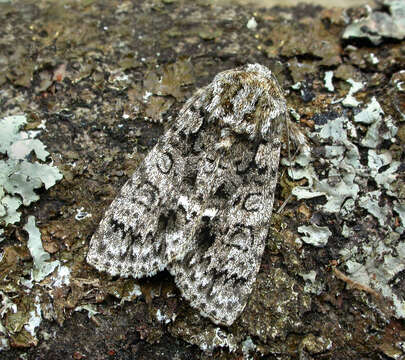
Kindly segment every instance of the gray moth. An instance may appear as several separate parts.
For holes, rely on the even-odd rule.
[[[270,70],[259,64],[248,65],[219,73],[209,85],[197,91],[185,104],[178,115],[113,201],[90,242],[87,262],[100,271],[119,276],[139,278],[151,276],[167,268],[184,298],[203,315],[217,324],[231,325],[244,309],[260,266],[272,212],[274,195],[277,181],[282,132],[288,119],[286,103],[282,90]]]

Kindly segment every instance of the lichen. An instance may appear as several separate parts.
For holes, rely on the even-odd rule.
[[[78,306],[73,310],[76,311],[87,311],[88,318],[92,318],[94,316],[99,313],[97,310],[96,306],[92,304],[88,304],[84,305]]]
[[[405,22],[404,18],[405,6],[403,0],[384,0],[380,3],[389,9],[389,13],[377,9],[373,11],[370,8],[365,17],[358,19],[347,26],[342,36],[343,39],[362,38],[368,38],[374,45],[378,45],[382,42],[384,38],[394,38],[400,40],[405,38]]]
[[[0,223],[5,226],[19,222],[21,214],[18,210],[21,205],[27,206],[39,199],[38,194],[34,191],[44,186],[47,190],[63,177],[57,167],[43,163],[49,155],[41,141],[35,138],[40,132],[31,130],[24,131],[23,127],[28,126],[27,117],[23,115],[16,115],[0,119],[0,153],[5,155],[0,161]],[[36,332],[42,320],[41,309],[41,301],[39,296],[32,293],[32,297],[25,294],[22,299],[18,296],[11,298],[7,296],[5,292],[0,292],[2,298],[3,308],[0,323],[5,320],[5,327],[1,324],[0,331],[4,334],[1,338],[2,349],[6,349],[9,344],[9,337],[11,337],[13,346],[29,346],[37,344]],[[58,260],[50,262],[50,255],[44,250],[39,229],[36,226],[34,216],[29,216],[23,229],[28,233],[28,239],[27,246],[33,260],[29,279],[26,275],[19,279],[19,283],[29,294],[33,289],[34,283],[38,283],[55,270],[60,263]],[[4,233],[4,228],[0,228],[0,235]],[[6,253],[10,249],[4,249]],[[6,265],[8,260],[5,257]]]
[[[356,107],[358,106],[362,103],[354,97],[354,94],[361,90],[364,86],[363,82],[356,81],[352,79],[348,79],[347,81],[351,86],[350,90],[346,96],[342,101],[342,105],[346,107]]]
[[[60,263],[58,260],[49,262],[50,258],[49,253],[45,252],[43,248],[41,238],[41,234],[35,223],[35,218],[29,215],[27,223],[24,227],[24,230],[26,230],[29,236],[28,244],[27,245],[29,249],[33,259],[32,279],[37,282],[42,280],[51,273],[55,270],[55,269]]]
[[[322,227],[315,225],[312,225],[308,226],[301,226],[298,228],[298,232],[303,233],[307,236],[301,237],[301,240],[307,243],[317,247],[322,247],[326,245],[328,241],[329,238],[332,234],[328,228],[329,227]]]
[[[32,162],[30,155],[34,154],[36,159],[45,161],[49,154],[45,149],[45,145],[37,139],[34,139],[38,132],[30,131],[27,132],[20,129],[27,124],[27,119],[25,115],[16,115],[4,118],[0,120],[0,153],[7,155],[7,160],[0,160],[0,222],[3,221],[5,225],[10,224],[14,224],[20,220],[20,213],[17,211],[21,204],[27,206],[39,199],[39,197],[34,190],[39,188],[44,185],[47,190],[61,179],[62,175],[56,167],[36,161]]]
[[[324,77],[325,87],[328,91],[333,92],[334,90],[334,86],[332,81],[333,77],[333,71],[326,71]]]
[[[398,318],[405,318],[405,303],[404,299],[393,291],[392,282],[396,275],[405,269],[405,243],[396,241],[393,243],[387,242],[388,246],[380,241],[375,237],[371,237],[368,246],[361,246],[363,260],[355,261],[350,259],[345,262],[345,266],[349,274],[351,279],[363,285],[376,289],[384,296],[392,300],[395,314]],[[354,256],[349,254],[347,249],[342,249],[341,254],[345,257],[355,258],[357,251],[353,252]],[[398,237],[394,235],[397,240]]]
[[[318,209],[330,214],[338,214],[343,220],[343,228],[342,235],[349,239],[349,243],[339,251],[343,259],[342,263],[349,275],[349,279],[360,284],[365,289],[369,288],[379,291],[385,297],[391,299],[396,317],[404,318],[405,299],[395,291],[390,282],[404,269],[404,245],[396,239],[404,232],[403,221],[403,201],[396,185],[401,162],[394,160],[393,152],[389,150],[376,150],[385,139],[394,143],[398,128],[390,116],[386,116],[377,99],[373,97],[370,102],[354,114],[352,120],[348,117],[339,117],[315,125],[316,132],[311,135],[313,139],[323,144],[323,179],[319,180],[319,175],[314,166],[315,159],[307,153],[304,169],[302,159],[295,161],[299,165],[289,171],[290,176],[297,180],[304,178],[308,179],[308,186],[298,186],[291,192],[300,199],[305,199],[323,196],[327,199],[326,203],[318,205]],[[311,225],[298,227],[298,231],[308,235],[300,239],[315,246],[325,246],[328,238],[333,234],[327,227],[319,227],[316,223]],[[370,218],[358,218],[360,209],[363,209],[375,219],[379,226],[378,232],[385,237],[384,241],[372,231],[368,232]],[[362,164],[358,144],[364,145],[367,156],[367,167]],[[357,234],[353,224],[360,225],[367,236]],[[397,225],[393,212],[397,212],[402,226]],[[389,196],[396,199],[393,207],[388,205],[390,201]],[[367,190],[371,180],[375,189]],[[359,236],[365,236],[364,241],[354,240]],[[362,131],[365,135],[361,136]]]

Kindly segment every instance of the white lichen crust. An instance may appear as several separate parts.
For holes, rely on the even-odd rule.
[[[172,274],[179,289],[190,304],[217,324],[231,325],[245,307],[259,268],[272,212],[274,194],[277,180],[282,129],[287,118],[286,102],[281,89],[272,73],[264,66],[255,64],[219,73],[209,85],[199,90],[187,101],[177,118],[151,151],[112,203],[91,240],[87,261],[99,270],[114,275],[139,277],[151,276],[165,268]]]

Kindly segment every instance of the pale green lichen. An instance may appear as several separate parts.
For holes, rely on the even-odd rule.
[[[374,179],[379,186],[383,187],[387,190],[387,194],[392,196],[397,197],[397,195],[392,188],[392,185],[396,180],[398,176],[397,172],[401,163],[398,161],[392,161],[389,165],[389,167],[384,171],[383,171],[376,173]]]
[[[325,210],[330,213],[338,213],[342,207],[345,201],[349,198],[356,199],[359,191],[359,186],[354,182],[355,174],[346,174],[341,177],[336,173],[330,172],[329,174],[329,178],[318,182],[316,188],[317,191],[323,193],[326,197],[328,201],[324,206]],[[329,179],[333,178],[334,175],[337,181],[331,183]]]
[[[318,295],[320,295],[324,289],[324,286],[322,282],[316,280],[317,274],[316,270],[312,270],[307,273],[301,273],[299,274],[303,279],[305,282],[304,291],[307,293],[312,293]]]
[[[39,139],[33,139],[27,138],[25,139],[17,140],[12,144],[7,152],[10,159],[14,159],[18,160],[26,158],[33,150],[39,160],[45,161],[49,153],[45,150],[45,146]],[[27,133],[19,133],[25,135]]]
[[[342,35],[342,39],[361,38],[367,38],[375,45],[379,45],[383,40],[383,38],[392,38],[400,40],[405,38],[405,19],[404,15],[405,9],[405,4],[403,0],[383,0],[378,2],[386,8],[381,11],[369,9],[367,16],[357,19],[347,26]]]
[[[333,77],[333,71],[326,71],[324,76],[325,86],[325,87],[328,91],[333,92],[334,90],[334,86],[332,81]]]
[[[393,119],[389,116],[384,119],[384,112],[377,100],[374,96],[364,109],[354,116],[354,122],[363,124],[370,125],[367,131],[366,135],[361,141],[361,145],[370,148],[374,149],[381,144],[383,140],[387,140],[393,138],[397,134],[398,129],[393,123]]]
[[[365,85],[361,82],[357,82],[352,79],[348,79],[347,81],[351,86],[351,87],[348,93],[342,102],[342,105],[346,107],[356,107],[358,106],[362,103],[354,97],[354,94],[361,90],[364,86]]]
[[[59,261],[55,261],[49,262],[50,256],[43,248],[41,238],[41,234],[39,230],[35,224],[35,218],[31,215],[23,229],[28,232],[29,238],[27,245],[30,251],[34,264],[32,272],[32,279],[37,282],[41,281],[43,279],[55,270],[55,269],[60,263]]]
[[[398,240],[400,235],[405,231],[405,206],[397,185],[400,162],[395,160],[391,150],[377,150],[385,139],[394,143],[398,129],[391,117],[386,115],[375,97],[370,102],[351,119],[343,116],[315,125],[315,130],[310,136],[318,143],[323,144],[324,153],[322,155],[323,173],[319,175],[314,165],[316,161],[308,152],[299,156],[299,160],[294,160],[295,168],[289,168],[289,174],[294,180],[307,179],[307,185],[294,188],[292,192],[299,199],[303,199],[324,196],[327,203],[318,205],[317,209],[327,213],[338,214],[343,221],[342,235],[349,241],[340,251],[341,261],[346,267],[346,271],[352,280],[377,291],[392,301],[396,317],[405,318],[405,299],[395,292],[392,282],[399,273],[405,269],[405,245]],[[327,227],[320,228],[316,225],[300,226],[297,231],[307,234],[300,239],[315,246],[325,246],[331,233]],[[372,231],[363,236],[348,224],[356,224],[366,231],[370,226],[371,215],[379,225],[379,237]],[[323,284],[303,273],[307,291],[318,291]],[[366,153],[367,165],[361,159],[357,144],[364,145]],[[364,208],[369,215],[362,220],[356,216]],[[393,211],[398,215],[401,225],[397,225]],[[394,197],[393,207],[389,206],[391,202],[387,196]],[[365,136],[359,137],[365,130]]]
[[[385,140],[389,140],[394,138],[397,133],[398,129],[393,123],[393,119],[389,116],[383,119],[382,118],[376,121],[369,127],[366,135],[364,139],[362,139],[361,144],[362,145],[369,148],[376,148]]]
[[[49,154],[45,149],[45,145],[37,139],[34,139],[38,132],[29,132],[20,130],[27,122],[26,115],[16,115],[3,118],[0,122],[0,153],[7,155],[7,160],[0,160],[0,221],[6,225],[15,223],[20,220],[20,213],[17,211],[21,204],[27,206],[40,198],[34,190],[40,188],[43,184],[47,190],[61,179],[62,175],[56,167],[50,165],[37,162],[32,162],[29,158],[30,154],[35,154],[36,159],[45,161]]]
[[[387,220],[390,215],[389,209],[385,206],[379,206],[379,202],[382,195],[381,191],[377,190],[375,191],[369,192],[360,197],[359,202],[359,206],[365,209],[376,218],[381,226],[385,226]]]
[[[54,276],[52,280],[52,285],[55,289],[57,287],[68,286],[70,285],[71,271],[71,269],[64,265],[63,266],[59,266],[57,271]]]
[[[359,149],[350,139],[357,137],[357,132],[352,122],[346,117],[340,117],[329,121],[323,125],[316,125],[317,132],[312,136],[321,141],[331,141],[332,145],[325,145],[325,157],[329,164],[328,176],[321,181],[312,166],[310,154],[305,155],[305,164],[301,161],[295,161],[301,168],[289,169],[289,174],[295,181],[304,178],[308,178],[308,185],[304,187],[300,186],[293,189],[292,193],[299,199],[305,199],[323,196],[327,198],[327,203],[321,206],[326,212],[335,213],[345,211],[344,207],[359,200],[360,184],[368,177],[372,178],[378,186],[387,190],[387,194],[395,196],[390,186],[396,179],[400,162],[392,160],[392,155],[388,150],[380,154],[373,148],[379,144],[385,139],[391,139],[397,133],[397,127],[390,122],[390,118],[383,119],[383,111],[375,98],[355,116],[355,123],[371,124],[367,133],[370,134],[370,128],[373,135],[367,135],[362,140],[362,144],[370,148],[368,152],[368,167],[361,165]],[[378,213],[373,205],[362,196],[361,205],[374,215]],[[384,122],[386,127],[384,132],[379,126]],[[380,171],[382,167],[387,167],[384,171]],[[371,142],[371,138],[376,139]]]
[[[36,201],[39,200],[39,196],[34,192],[34,189],[38,189],[44,184],[45,188],[47,189],[54,185],[56,181],[61,179],[62,176],[57,168],[44,164],[36,163],[32,163],[25,161],[18,161],[8,160],[8,161],[3,168],[4,171],[3,176],[4,182],[1,184],[6,192],[11,195],[19,195],[23,200],[23,204],[27,206]]]
[[[0,122],[0,130],[1,128],[0,137],[0,153],[6,154],[10,148],[11,145],[16,141],[20,140],[20,136],[19,131],[22,126],[26,123],[26,115],[15,115],[17,116],[12,116],[4,118]]]
[[[332,234],[328,228],[329,227],[323,227],[315,225],[311,225],[307,226],[302,226],[298,227],[298,232],[305,234],[301,239],[304,242],[312,245],[318,247],[322,247],[326,245],[328,241],[329,238]]]
[[[341,249],[341,256],[351,258],[344,263],[351,279],[361,284],[375,289],[381,292],[383,296],[387,297],[392,299],[394,306],[394,310],[397,316],[401,318],[405,318],[405,301],[395,294],[391,286],[391,282],[397,274],[405,269],[405,243],[399,241],[397,245],[388,246],[377,239],[371,238],[370,246],[362,246],[363,257],[357,261],[351,259],[353,255],[349,253],[348,249]],[[355,250],[354,254],[358,252]]]
[[[362,167],[358,150],[348,139],[346,130],[347,118],[337,118],[320,127],[319,138],[326,140],[332,140],[345,145],[333,145],[325,148],[325,158],[329,159],[331,165],[327,179],[319,180],[318,176],[310,161],[303,162],[303,157],[310,160],[310,154],[301,155],[300,162],[296,161],[300,166],[306,166],[303,168],[289,168],[289,174],[293,179],[298,180],[304,178],[308,178],[308,185],[295,187],[291,192],[299,199],[307,199],[322,196],[326,196],[327,202],[323,207],[327,212],[335,213],[339,212],[344,202],[349,198],[356,199],[359,191],[359,186],[354,181],[356,174]]]
[[[354,117],[354,121],[358,123],[368,124],[369,125],[375,122],[380,120],[384,114],[383,110],[378,102],[375,97],[373,97],[367,107],[362,110],[357,114]]]
[[[20,213],[18,212],[17,211],[20,206],[23,202],[19,199],[14,197],[9,196],[5,196],[1,199],[0,203],[1,213],[3,214],[0,219],[4,221],[6,225],[8,224],[12,224],[18,222],[20,218]]]

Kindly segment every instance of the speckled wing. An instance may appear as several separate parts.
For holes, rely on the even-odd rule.
[[[192,245],[181,261],[175,261],[169,265],[169,271],[174,275],[176,283],[185,298],[189,300],[191,305],[200,310],[201,314],[208,317],[217,324],[231,325],[243,310],[245,306],[260,265],[272,212],[274,193],[277,182],[277,173],[279,161],[280,146],[279,142],[260,144],[240,140],[221,160],[209,177],[201,175],[201,179],[216,179],[210,184],[205,184],[209,192],[204,201],[211,205],[210,212],[211,218],[207,217],[200,222],[191,239]]]
[[[200,206],[196,202],[185,209],[182,200],[185,194],[193,193],[195,189],[192,180],[198,162],[197,158],[203,156],[203,151],[192,151],[190,145],[195,142],[190,140],[198,130],[202,122],[199,112],[190,108],[192,104],[198,105],[199,92],[184,106],[177,120],[159,140],[155,146],[148,154],[132,176],[123,187],[106,212],[91,240],[87,257],[87,262],[101,271],[124,277],[131,276],[135,278],[150,276],[166,268],[168,263],[182,258],[190,244],[187,240],[191,230],[195,225],[192,220],[200,211]]]
[[[174,208],[178,190],[176,186],[180,181],[184,161],[167,142],[163,137],[159,142],[150,152],[131,178],[123,187],[110,206],[91,240],[87,261],[101,271],[105,271],[112,275],[131,276],[138,278],[154,274],[166,267],[167,261],[165,254],[166,249],[165,238],[165,232],[161,230],[163,214]],[[173,157],[177,158],[175,163]]]

